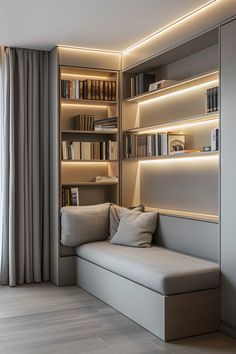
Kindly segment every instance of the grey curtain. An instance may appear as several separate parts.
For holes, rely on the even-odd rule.
[[[20,284],[45,281],[49,280],[49,101],[49,93],[48,52],[10,48],[1,48],[0,73],[1,86],[0,97],[0,132],[1,136],[0,161],[1,173],[0,185],[0,283],[13,286]]]

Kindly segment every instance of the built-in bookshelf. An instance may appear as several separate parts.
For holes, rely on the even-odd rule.
[[[219,148],[219,110],[218,97],[219,75],[217,65],[217,44],[198,52],[193,52],[188,59],[179,57],[177,61],[168,59],[168,53],[166,53],[167,63],[162,62],[161,66],[153,66],[154,59],[150,59],[150,67],[147,60],[145,64],[139,64],[123,72],[122,136],[122,202],[125,206],[143,203],[150,210],[167,210],[169,215],[186,214],[195,219],[200,214],[202,219],[214,222],[218,222],[218,170]],[[197,68],[194,55],[200,59]],[[184,63],[186,71],[183,70]],[[171,214],[171,210],[176,212]]]
[[[101,70],[89,68],[61,66],[60,71],[60,157],[61,205],[82,205],[95,204],[105,202],[119,203],[119,122],[118,87],[119,83],[117,71]],[[104,180],[96,180],[102,176]]]

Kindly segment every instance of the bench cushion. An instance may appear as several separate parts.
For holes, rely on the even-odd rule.
[[[89,243],[76,247],[76,255],[99,266],[157,292],[164,295],[168,295],[210,289],[219,287],[219,279],[220,273],[218,264],[213,262],[186,255],[156,246],[149,248],[134,248],[126,246],[111,244],[107,241],[101,241],[97,242]]]

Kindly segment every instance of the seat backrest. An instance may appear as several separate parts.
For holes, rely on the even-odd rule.
[[[159,215],[159,218],[157,228],[153,238],[153,243],[176,251],[202,258],[217,262],[219,262],[219,249],[220,243],[219,228],[219,224],[211,222],[202,221],[163,215]]]

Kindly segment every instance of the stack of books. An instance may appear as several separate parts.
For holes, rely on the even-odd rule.
[[[149,74],[141,73],[131,78],[130,80],[131,92],[131,97],[136,96],[145,92],[149,91],[149,85],[154,82],[155,82],[155,75],[153,74]]]
[[[62,159],[65,160],[117,160],[118,156],[117,151],[117,141],[113,141],[109,140],[110,141],[95,141],[91,142],[87,141],[78,142],[62,141]]]
[[[124,158],[150,157],[161,156],[173,154],[177,151],[181,151],[185,149],[185,136],[182,134],[174,133],[169,132],[169,133],[144,134],[126,134],[124,137]]]
[[[78,187],[68,188],[70,187],[62,187],[62,206],[78,206],[79,204],[79,191]]]
[[[94,130],[97,131],[110,131],[117,132],[118,130],[118,121],[117,117],[110,117],[112,118],[107,118],[95,120],[94,123]]]
[[[74,117],[74,129],[76,130],[89,131],[93,131],[94,129],[94,123],[95,117],[96,116],[92,115],[79,114],[79,115]]]
[[[89,100],[115,101],[116,101],[117,90],[116,87],[116,81],[102,80],[94,80],[88,79],[86,80],[61,80],[61,97],[66,99]]]
[[[100,183],[112,183],[116,184],[118,181],[118,177],[114,176],[96,176],[95,182]]]
[[[219,88],[217,87],[212,87],[214,88],[207,89],[206,95],[206,99],[207,113],[215,112],[219,110],[218,94]]]

